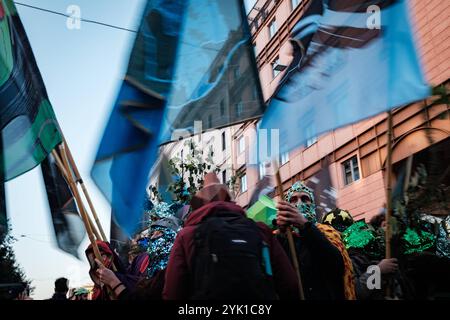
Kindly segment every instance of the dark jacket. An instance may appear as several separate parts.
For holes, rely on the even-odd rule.
[[[344,273],[344,264],[342,256],[340,252],[326,237],[317,227],[309,222],[302,231],[298,235],[294,234],[294,241],[301,274],[303,288],[306,300],[345,300],[343,277]],[[279,234],[278,239],[291,260],[289,244],[285,235]]]
[[[68,300],[67,297],[66,293],[54,293],[52,297],[52,298],[49,299],[51,300]]]
[[[363,249],[349,249],[348,251],[353,264],[355,280],[355,289],[358,300],[385,300],[386,287],[388,283],[390,284],[391,294],[396,299],[413,299],[414,295],[414,291],[411,285],[409,284],[410,280],[406,277],[402,267],[402,262],[400,259],[399,264],[400,270],[393,274],[389,275],[381,275],[380,289],[375,288],[369,289],[367,283],[370,277],[375,274],[367,272],[368,267],[377,265],[381,261],[370,259]]]
[[[121,292],[118,297],[119,300],[162,300],[162,294],[164,286],[165,276],[165,270],[161,270],[154,275],[151,279],[143,279],[138,282],[133,292],[128,289],[126,289]]]
[[[189,299],[191,295],[190,283],[192,282],[191,275],[193,271],[192,264],[195,246],[194,241],[196,226],[202,222],[207,217],[221,211],[235,212],[240,213],[245,216],[245,211],[239,206],[230,202],[218,201],[214,201],[192,212],[185,223],[185,227],[179,232],[173,246],[166,272],[165,284],[163,294],[163,298],[167,300],[178,300]],[[286,255],[280,245],[272,235],[271,230],[263,224],[258,224],[263,240],[268,244],[270,252],[270,259],[272,267],[275,289],[281,299],[294,299],[298,297],[298,291],[295,273]]]

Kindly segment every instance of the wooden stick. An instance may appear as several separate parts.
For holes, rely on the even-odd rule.
[[[68,168],[65,168],[63,163],[59,155],[56,151],[57,150],[53,150],[52,153],[56,161],[56,163],[59,169],[68,183],[69,183],[69,186],[73,194],[74,192],[69,182],[69,174],[67,171]],[[96,238],[100,240],[100,236],[95,227],[92,221],[89,216],[87,216],[88,220],[89,223],[96,237]],[[78,207],[79,206],[81,205],[77,203]],[[81,217],[81,212],[80,215]]]
[[[76,177],[75,184],[76,189],[76,183],[80,183],[85,196],[95,220],[98,228],[99,228],[101,235],[98,232],[91,220],[83,204],[82,205],[87,217],[88,217],[92,229],[96,235],[97,239],[101,240],[101,238],[104,242],[108,242],[108,241],[99,220],[93,205],[83,181],[73,158],[67,145],[65,138],[63,136],[64,144],[65,148],[64,149],[63,157],[65,157],[66,162],[69,167],[71,165],[72,170],[69,168],[66,169],[71,173],[74,173]],[[113,261],[111,266],[113,271],[117,271],[117,269]],[[73,177],[71,174],[72,179],[73,181]],[[79,194],[80,198],[81,200],[81,196]],[[78,188],[77,191],[78,193]]]
[[[292,260],[297,276],[298,280],[298,284],[299,294],[300,300],[305,300],[304,292],[302,282],[298,260],[296,249],[292,234],[292,230],[289,225],[286,229],[286,234],[288,241],[290,251]],[[275,159],[272,163],[276,178],[277,184],[277,188],[280,199],[283,199],[283,195],[284,195],[281,178],[279,168]]]
[[[392,232],[391,228],[392,206],[392,189],[391,185],[392,163],[392,150],[393,120],[392,113],[390,110],[388,113],[387,146],[386,173],[386,216],[385,220],[386,224],[385,239],[385,247],[386,245],[385,258],[389,260],[392,256],[391,247],[391,242]],[[390,297],[391,295],[390,281],[388,281],[385,292],[387,297]]]
[[[74,196],[80,210],[80,213],[85,226],[88,237],[92,246],[95,257],[101,262],[103,262],[100,252],[95,239],[91,225],[89,222],[89,218],[85,210],[79,193],[75,183],[72,175],[69,170],[68,175],[68,182],[71,187]],[[70,168],[66,156],[65,158],[64,146],[60,144],[60,150],[62,154],[62,162],[67,172],[67,168]]]
[[[385,234],[386,246],[386,250],[385,255],[386,259],[390,259],[392,255],[391,250],[391,240],[392,232],[391,227],[392,205],[392,191],[391,184],[392,158],[392,128],[393,126],[392,113],[390,110],[388,113],[388,119],[387,142],[387,148],[386,171],[386,220],[385,218],[386,224],[386,230]]]
[[[71,152],[64,137],[63,138],[63,139],[68,160],[72,168],[75,175],[76,181],[78,183],[79,183],[82,189],[84,195],[87,201],[92,214],[96,223],[98,230],[100,231],[101,237],[106,243],[108,240],[100,222],[97,214],[85,185],[77,167]]]

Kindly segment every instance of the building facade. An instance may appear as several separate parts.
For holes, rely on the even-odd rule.
[[[333,187],[336,192],[336,205],[350,211],[356,219],[369,218],[375,214],[382,208],[386,200],[385,175],[385,165],[387,145],[387,114],[382,114],[370,119],[329,132],[307,142],[305,146],[280,157],[280,173],[285,191],[298,180],[307,180],[322,170],[328,169]],[[309,0],[257,0],[248,14],[263,93],[266,100],[273,94],[283,73],[279,71],[279,65],[288,65],[290,57],[289,34],[309,4]],[[450,143],[450,110],[448,104],[432,104],[436,100],[431,98],[393,111],[393,181],[396,177],[397,169],[412,155],[426,157],[426,152],[435,151],[441,156],[442,172],[448,172]],[[413,0],[409,3],[419,51],[424,65],[427,81],[434,86],[444,85],[449,89],[450,63],[449,39],[450,33],[448,17],[450,13],[450,3],[438,0],[424,1]],[[253,191],[262,177],[260,168],[241,164],[248,155],[239,151],[242,137],[254,137],[258,121],[244,123],[233,135],[235,153],[233,168],[242,172],[246,178],[246,188],[236,196],[236,200],[241,206],[246,207]],[[254,143],[251,138],[247,138],[247,145]],[[448,184],[448,176],[444,179]]]
[[[307,181],[323,170],[327,170],[336,196],[336,206],[349,210],[356,219],[369,218],[378,212],[386,202],[385,165],[387,150],[387,114],[381,114],[372,118],[332,131],[309,140],[305,146],[280,156],[280,170],[284,191],[298,180]],[[246,2],[254,5],[248,9],[248,17],[263,94],[266,101],[270,98],[283,75],[283,66],[289,65],[291,48],[288,40],[292,29],[302,16],[310,1],[306,0],[260,0]],[[434,103],[436,99],[432,98],[397,109],[393,111],[393,184],[399,169],[412,156],[418,159],[426,159],[430,153],[439,154],[444,183],[449,183],[448,173],[450,142],[450,108],[448,104]],[[225,182],[232,176],[239,176],[239,187],[235,197],[238,204],[247,208],[253,192],[265,174],[269,174],[271,169],[264,164],[255,164],[254,157],[258,119],[226,128],[204,133],[193,138],[205,150],[213,145],[215,153],[214,161],[220,167],[221,173],[219,178]],[[450,30],[449,26],[450,2],[437,0],[412,0],[409,4],[420,56],[423,62],[428,82],[434,86],[442,85],[450,89]],[[183,141],[164,146],[163,151],[170,156],[179,156],[186,153]]]

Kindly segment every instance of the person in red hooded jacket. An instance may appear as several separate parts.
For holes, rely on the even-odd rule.
[[[193,266],[194,256],[197,256],[196,245],[196,230],[200,225],[211,217],[224,212],[231,212],[238,215],[246,216],[245,211],[239,206],[231,201],[231,197],[227,190],[226,186],[219,183],[217,176],[213,173],[210,173],[205,176],[205,186],[193,198],[191,202],[192,211],[185,220],[184,228],[179,232],[174,244],[170,255],[166,273],[165,284],[163,292],[163,299],[170,300],[182,300],[195,299],[193,284],[199,279],[194,279],[196,273]],[[258,230],[262,239],[267,245],[269,249],[270,262],[273,285],[277,297],[281,299],[298,299],[298,293],[297,282],[295,272],[279,242],[273,237],[272,232],[267,226],[261,223],[257,223]],[[225,282],[230,281],[232,276],[222,280]],[[241,288],[236,287],[236,292]]]

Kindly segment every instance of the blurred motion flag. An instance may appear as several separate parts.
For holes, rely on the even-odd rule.
[[[425,98],[430,94],[430,89],[425,82],[414,43],[413,33],[409,19],[406,0],[331,0],[323,3],[323,16],[317,20],[317,14],[306,16],[294,29],[296,39],[301,42],[303,36],[307,36],[311,30],[315,30],[304,57],[298,58],[299,64],[289,72],[272,98],[261,122],[260,129],[279,129],[280,153],[289,151],[321,133],[362,120],[393,108]],[[319,0],[312,0],[312,6],[320,9]],[[297,50],[297,55],[301,54],[301,50]]]
[[[95,182],[111,203],[117,224],[129,235],[136,231],[141,215],[141,197],[148,183],[150,170],[156,159],[158,145],[199,132],[194,132],[194,121],[202,121],[200,131],[225,126],[259,116],[264,112],[264,106],[246,18],[242,1],[177,0],[169,1],[155,0],[147,2],[137,36],[131,54],[127,73],[100,145],[91,174]]]
[[[55,234],[58,246],[60,249],[78,258],[78,248],[84,238],[86,232],[73,196],[68,184],[56,165],[56,161],[52,154],[49,154],[47,158],[41,163],[41,167],[48,199]]]
[[[145,7],[140,27],[132,50],[126,75],[99,147],[91,173],[92,178],[111,204],[115,223],[122,228],[129,237],[138,229],[142,214],[142,196],[146,189],[151,166],[156,159],[159,142],[158,138],[163,115],[165,102],[170,90],[173,76],[174,56],[177,50],[178,41],[184,7],[184,1],[177,0],[173,1],[148,1]]]
[[[6,201],[5,186],[3,182],[0,182],[0,242],[1,244],[5,237],[8,232],[8,227],[6,211]]]
[[[9,0],[0,0],[0,123],[2,144],[0,154],[0,181],[10,180],[30,170],[43,161],[55,146],[61,142],[61,137],[58,129],[58,125],[51,105],[48,99],[45,87],[36,63],[24,29],[13,2]]]
[[[192,134],[211,129],[227,126],[261,116],[265,109],[248,25],[243,4],[240,0],[223,1],[219,0],[185,0],[186,6],[184,11],[182,31],[180,34],[178,51],[175,57],[175,73],[170,95],[169,95],[160,138],[162,143],[169,141],[177,140],[177,134]],[[195,128],[194,121],[201,121],[201,130]]]
[[[321,218],[327,213],[336,207],[336,203],[337,193],[335,189],[332,184],[329,168],[329,162],[327,157],[322,165],[322,169],[319,171],[306,181],[306,186],[313,190],[313,194],[315,195],[316,211],[316,216],[318,221],[321,221]]]

